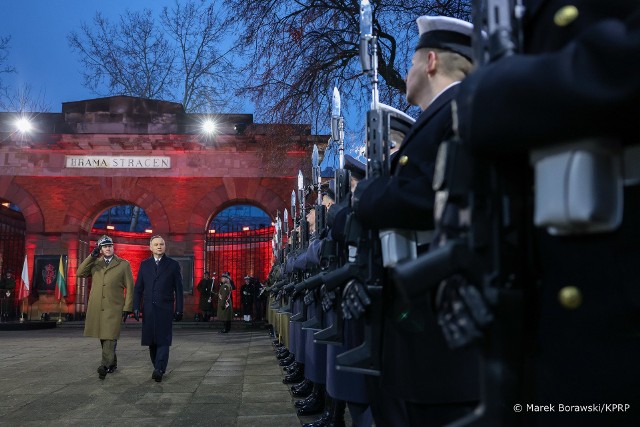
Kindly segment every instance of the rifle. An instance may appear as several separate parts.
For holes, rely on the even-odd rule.
[[[380,354],[382,315],[381,300],[383,271],[379,262],[380,248],[378,236],[374,230],[366,230],[361,227],[352,212],[347,221],[347,245],[357,248],[354,259],[355,267],[343,267],[343,271],[358,271],[358,280],[365,285],[372,302],[364,314],[365,328],[365,340],[361,345],[338,355],[336,359],[337,369],[376,376],[380,374]],[[388,137],[384,110],[379,107],[377,60],[377,38],[373,33],[373,19],[371,5],[368,0],[362,0],[360,11],[360,58],[363,71],[369,75],[372,89],[371,109],[367,113],[367,159],[366,178],[371,179],[389,174],[390,164]],[[336,279],[343,279],[348,275],[336,273]]]
[[[454,295],[447,306],[438,303],[438,318],[449,346],[455,348],[467,345],[478,337],[482,337],[481,402],[473,413],[458,420],[451,425],[516,425],[513,410],[502,404],[517,397],[517,373],[521,357],[513,348],[522,348],[517,344],[521,336],[522,294],[518,281],[526,272],[507,260],[505,247],[514,235],[520,244],[525,240],[512,212],[517,206],[503,171],[494,160],[471,155],[460,139],[457,130],[456,102],[452,106],[454,122],[454,138],[441,144],[439,148],[433,184],[436,194],[434,212],[436,227],[443,239],[439,247],[412,260],[396,265],[392,271],[393,280],[407,299],[433,291],[439,286],[438,295]],[[476,64],[480,66],[513,53],[518,47],[519,22],[523,12],[520,0],[516,6],[509,0],[479,0],[472,3],[474,27],[473,47]],[[495,321],[494,317],[508,317],[508,321]],[[486,41],[482,34],[485,28],[489,37]]]
[[[301,171],[298,172],[298,196],[300,207],[300,218],[299,222],[301,247],[300,248],[300,255],[305,253],[309,245],[309,225],[306,219],[305,192],[304,185],[304,179]],[[300,296],[301,294],[296,287],[308,273],[304,272],[293,281],[290,289],[291,295],[291,299],[294,300]],[[307,316],[307,305],[303,303],[300,311],[291,317],[290,321],[295,322],[305,321]],[[314,145],[314,150],[317,156],[317,147]],[[303,328],[306,326],[303,322]]]
[[[338,283],[330,288],[326,286],[325,277],[334,273],[341,261],[338,255],[338,249],[337,242],[330,240],[325,240],[321,248],[321,262],[324,266],[324,270],[313,283],[317,286],[324,285],[326,294],[333,293],[333,305],[337,308],[334,312],[334,319],[330,326],[314,334],[314,343],[339,344],[343,342],[343,320],[341,309],[342,294],[339,290],[334,291],[336,287],[346,282]],[[334,172],[335,194],[336,203],[346,200],[349,196],[351,184],[351,174],[344,166],[344,120],[341,114],[341,102],[339,90],[335,86],[333,90],[331,119],[332,139],[339,149],[339,168]]]
[[[309,190],[315,189],[317,192],[316,204],[314,207],[314,212],[316,228],[315,232],[316,238],[320,239],[320,232],[326,227],[326,209],[322,204],[321,181],[321,173],[319,163],[319,155],[317,145],[314,144],[312,155],[312,185]],[[310,271],[308,277],[295,286],[295,292],[301,294],[305,294],[304,302],[301,313],[299,313],[299,319],[305,319],[304,329],[317,329],[321,323],[317,310],[313,318],[307,320],[307,306],[311,304],[314,297],[313,292],[315,292],[315,285],[310,285],[310,280],[316,278]]]

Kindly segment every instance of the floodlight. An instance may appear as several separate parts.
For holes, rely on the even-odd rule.
[[[202,124],[202,130],[205,134],[209,135],[213,134],[216,130],[216,124],[210,119],[206,119]]]
[[[15,125],[17,130],[21,133],[28,133],[33,129],[33,125],[29,119],[25,117],[21,117],[20,119],[16,120]]]

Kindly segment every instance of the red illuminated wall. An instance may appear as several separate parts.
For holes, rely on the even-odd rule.
[[[115,245],[116,253],[118,256],[130,262],[133,274],[134,280],[135,281],[137,277],[137,273],[139,269],[140,262],[145,259],[150,257],[151,253],[148,247],[144,246],[134,245],[120,244]]]

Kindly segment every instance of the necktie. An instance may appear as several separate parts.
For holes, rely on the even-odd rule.
[[[111,260],[112,259],[105,259],[105,262],[107,266],[108,266]]]

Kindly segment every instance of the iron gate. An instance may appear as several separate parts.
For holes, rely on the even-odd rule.
[[[205,266],[208,271],[215,276],[215,285],[219,285],[219,279],[224,272],[228,272],[235,286],[232,292],[233,308],[236,315],[240,312],[240,302],[239,293],[245,276],[251,276],[261,282],[265,281],[271,268],[272,256],[272,239],[275,227],[271,226],[251,230],[246,227],[232,226],[229,231],[221,232],[209,231],[206,240]]]

